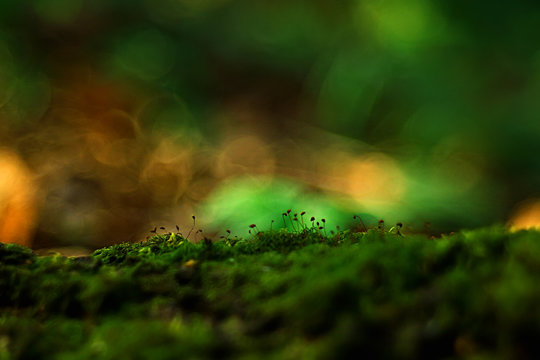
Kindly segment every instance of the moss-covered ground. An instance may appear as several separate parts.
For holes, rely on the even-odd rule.
[[[430,239],[424,235],[400,236],[375,230],[359,233],[343,231],[328,238],[313,228],[291,233],[284,231],[263,232],[246,239],[203,240],[195,245],[179,235],[158,235],[142,243],[118,245],[98,250],[88,257],[68,258],[59,255],[39,257],[26,248],[15,245],[0,245],[0,359],[202,359],[225,358],[256,359],[324,359],[347,358],[383,359],[434,359],[445,358],[504,359],[539,358],[540,322],[540,233],[534,231],[508,232],[504,227],[493,227]]]

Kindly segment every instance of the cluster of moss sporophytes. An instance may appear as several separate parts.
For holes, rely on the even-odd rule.
[[[237,357],[254,358],[339,358],[358,354],[370,358],[534,358],[538,353],[535,339],[540,338],[540,288],[540,233],[536,231],[510,232],[498,226],[431,238],[425,235],[404,235],[399,224],[387,231],[381,221],[371,230],[359,222],[358,231],[345,230],[327,231],[325,223],[290,211],[283,217],[293,229],[259,231],[257,225],[248,228],[253,231],[248,238],[232,237],[230,231],[215,241],[203,237],[195,243],[179,232],[156,234],[142,242],[120,244],[97,250],[91,256],[70,258],[59,255],[38,257],[29,248],[0,244],[0,359],[160,358],[164,359]]]

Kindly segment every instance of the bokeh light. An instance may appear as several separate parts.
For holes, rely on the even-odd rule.
[[[383,218],[389,223],[403,221],[410,232],[421,231],[428,221],[435,233],[502,222],[521,228],[535,225],[536,207],[520,208],[540,196],[539,120],[540,53],[536,44],[538,4],[504,2],[502,6],[461,1],[444,3],[426,0],[398,1],[284,1],[264,2],[220,0],[93,1],[40,0],[28,5],[12,0],[0,2],[0,137],[2,172],[0,200],[2,241],[16,241],[38,248],[77,246],[90,249],[117,242],[142,240],[154,226],[191,228],[193,215],[206,236],[217,236],[230,227],[239,236],[247,234],[249,224],[283,226],[281,213],[289,208],[328,219],[328,226],[351,226],[353,214],[361,214],[367,223]]]

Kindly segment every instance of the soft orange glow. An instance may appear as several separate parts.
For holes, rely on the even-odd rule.
[[[0,148],[0,242],[7,243],[15,243],[28,246],[30,245],[35,224],[36,212],[36,199],[32,175],[30,171],[19,157],[14,153]]]
[[[347,171],[348,189],[351,195],[357,200],[372,201],[393,202],[400,199],[404,190],[404,179],[403,175],[393,160],[389,157],[379,153],[372,153],[354,160],[349,165]]]
[[[531,229],[533,228],[540,229],[540,199],[535,199],[526,202],[517,209],[509,222],[510,227],[512,231],[516,231],[526,229]]]
[[[356,155],[341,151],[336,152],[329,150],[323,155],[331,165],[329,168],[323,167],[319,170],[322,180],[321,187],[327,190],[338,192],[350,197],[355,201],[361,205],[376,208],[381,207],[385,207],[389,204],[395,203],[401,200],[405,192],[405,176],[395,161],[390,157],[381,153],[369,153],[362,155]]]

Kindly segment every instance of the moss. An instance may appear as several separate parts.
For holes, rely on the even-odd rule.
[[[0,243],[0,263],[8,265],[14,265],[27,263],[31,263],[35,258],[35,254],[29,249],[25,247],[14,244],[6,244]]]
[[[364,233],[340,232],[330,238],[310,229],[293,233],[278,231],[260,233],[247,239],[190,242],[179,236],[161,235],[137,244],[121,244],[98,250],[88,257],[70,258],[59,256],[36,257],[29,249],[14,245],[0,245],[0,358],[26,359],[41,358],[79,359],[90,358],[213,358],[226,357],[267,358],[336,358],[361,353],[368,358],[441,358],[445,357],[534,358],[537,353],[535,342],[540,333],[540,233],[533,231],[510,233],[500,226],[431,239],[421,236],[400,236],[373,230]]]

